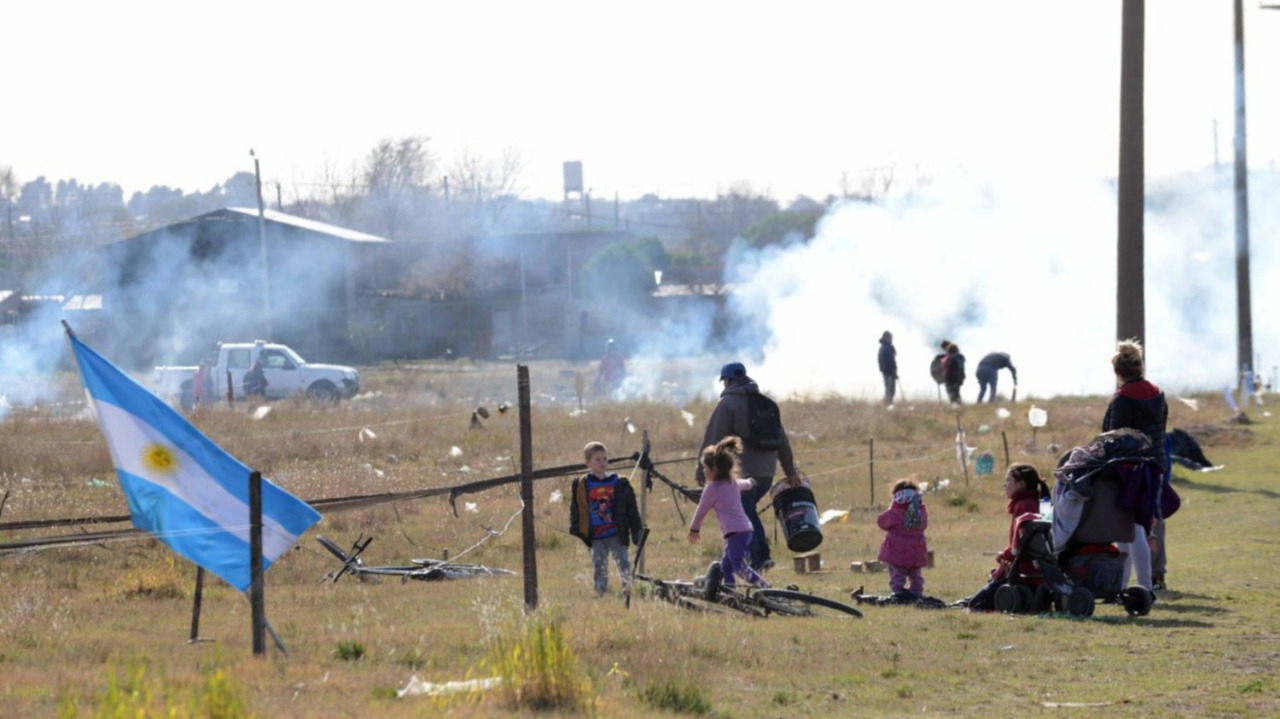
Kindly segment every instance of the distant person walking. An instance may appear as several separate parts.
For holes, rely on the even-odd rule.
[[[965,357],[960,351],[958,345],[951,343],[947,343],[946,352],[944,359],[944,369],[945,383],[949,401],[953,404],[961,405],[960,389],[965,381]]]
[[[795,486],[800,483],[788,437],[783,426],[776,403],[761,393],[756,382],[748,376],[745,366],[739,362],[730,362],[721,367],[720,378],[724,388],[709,420],[700,447],[716,447],[725,437],[736,436],[741,438],[744,446],[740,461],[741,475],[756,480],[755,488],[741,493],[743,507],[754,531],[749,546],[751,568],[760,571],[773,566],[768,540],[756,508],[760,498],[768,494],[780,461],[788,484]],[[706,480],[704,466],[699,462],[695,475],[696,484],[703,486]]]
[[[892,334],[886,330],[879,341],[880,345],[878,357],[879,368],[883,378],[885,391],[883,402],[888,405],[893,403],[896,391],[896,384],[898,380],[898,373],[896,359],[896,350],[893,344]]]
[[[601,359],[595,383],[595,392],[605,394],[610,394],[621,385],[626,376],[625,360],[618,351],[616,343],[612,338],[607,341],[606,353]]]
[[[977,402],[981,404],[989,386],[990,392],[989,403],[995,403],[998,375],[998,370],[1007,369],[1011,372],[1015,388],[1018,382],[1016,369],[1011,361],[1009,354],[1004,352],[992,352],[983,357],[976,370],[976,377],[979,383],[980,391]]]

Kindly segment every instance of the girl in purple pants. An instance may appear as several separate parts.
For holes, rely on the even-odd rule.
[[[701,460],[707,481],[692,519],[688,537],[689,543],[697,543],[700,537],[700,527],[707,514],[714,509],[726,543],[721,565],[724,587],[731,588],[735,585],[736,577],[740,576],[753,586],[762,587],[770,586],[750,566],[748,559],[753,528],[742,505],[741,494],[755,487],[755,480],[737,478],[738,458],[742,450],[741,440],[735,436],[730,436],[703,450]]]

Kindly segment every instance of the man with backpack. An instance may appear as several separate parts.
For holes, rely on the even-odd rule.
[[[749,549],[751,566],[757,571],[767,570],[774,565],[764,528],[756,508],[760,498],[768,494],[780,460],[788,485],[798,485],[800,481],[795,465],[791,446],[781,420],[777,404],[760,392],[757,383],[748,377],[744,364],[730,361],[721,368],[720,379],[724,388],[708,422],[700,448],[714,445],[727,436],[739,436],[743,441],[744,450],[741,456],[741,476],[756,479],[756,489],[742,493],[743,505],[754,531]],[[700,462],[694,477],[700,487],[705,483],[703,469]]]

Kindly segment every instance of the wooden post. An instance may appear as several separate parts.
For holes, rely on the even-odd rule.
[[[234,406],[234,392],[231,372],[228,368],[226,372],[226,398],[229,406]]]
[[[517,365],[518,399],[520,414],[521,488],[520,495],[523,503],[522,520],[524,590],[525,608],[530,613],[538,608],[538,592],[535,538],[535,520],[533,498],[532,433],[530,411],[531,407],[529,369],[524,365]]]
[[[642,522],[642,527],[647,527],[647,501],[651,479],[651,473],[650,469],[643,469],[641,479],[640,510]],[[648,430],[642,432],[642,456],[651,461],[649,454],[651,446]],[[643,553],[639,553],[637,559],[635,570],[641,573],[645,573],[644,557]]]
[[[249,498],[250,524],[250,560],[251,578],[250,591],[253,656],[265,656],[265,611],[264,607],[262,525],[262,485],[260,472],[252,471],[250,475]]]
[[[870,506],[875,507],[874,498],[874,438],[871,438],[869,442],[870,465],[869,474]]]
[[[205,568],[198,566],[197,569],[194,593],[193,610],[191,627],[190,640],[193,643],[199,641],[199,624],[201,609]]]
[[[1002,430],[1002,440],[1004,448],[1005,462],[1006,469],[1008,469],[1010,465],[1010,461],[1007,437],[1006,432]]]

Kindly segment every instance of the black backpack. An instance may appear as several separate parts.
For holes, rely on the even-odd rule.
[[[742,439],[746,445],[755,449],[770,451],[776,451],[782,446],[783,428],[778,405],[768,397],[758,392],[748,392],[749,426],[748,436]]]
[[[944,384],[946,380],[944,359],[946,354],[938,354],[933,359],[931,363],[930,370],[931,375],[937,384]]]

